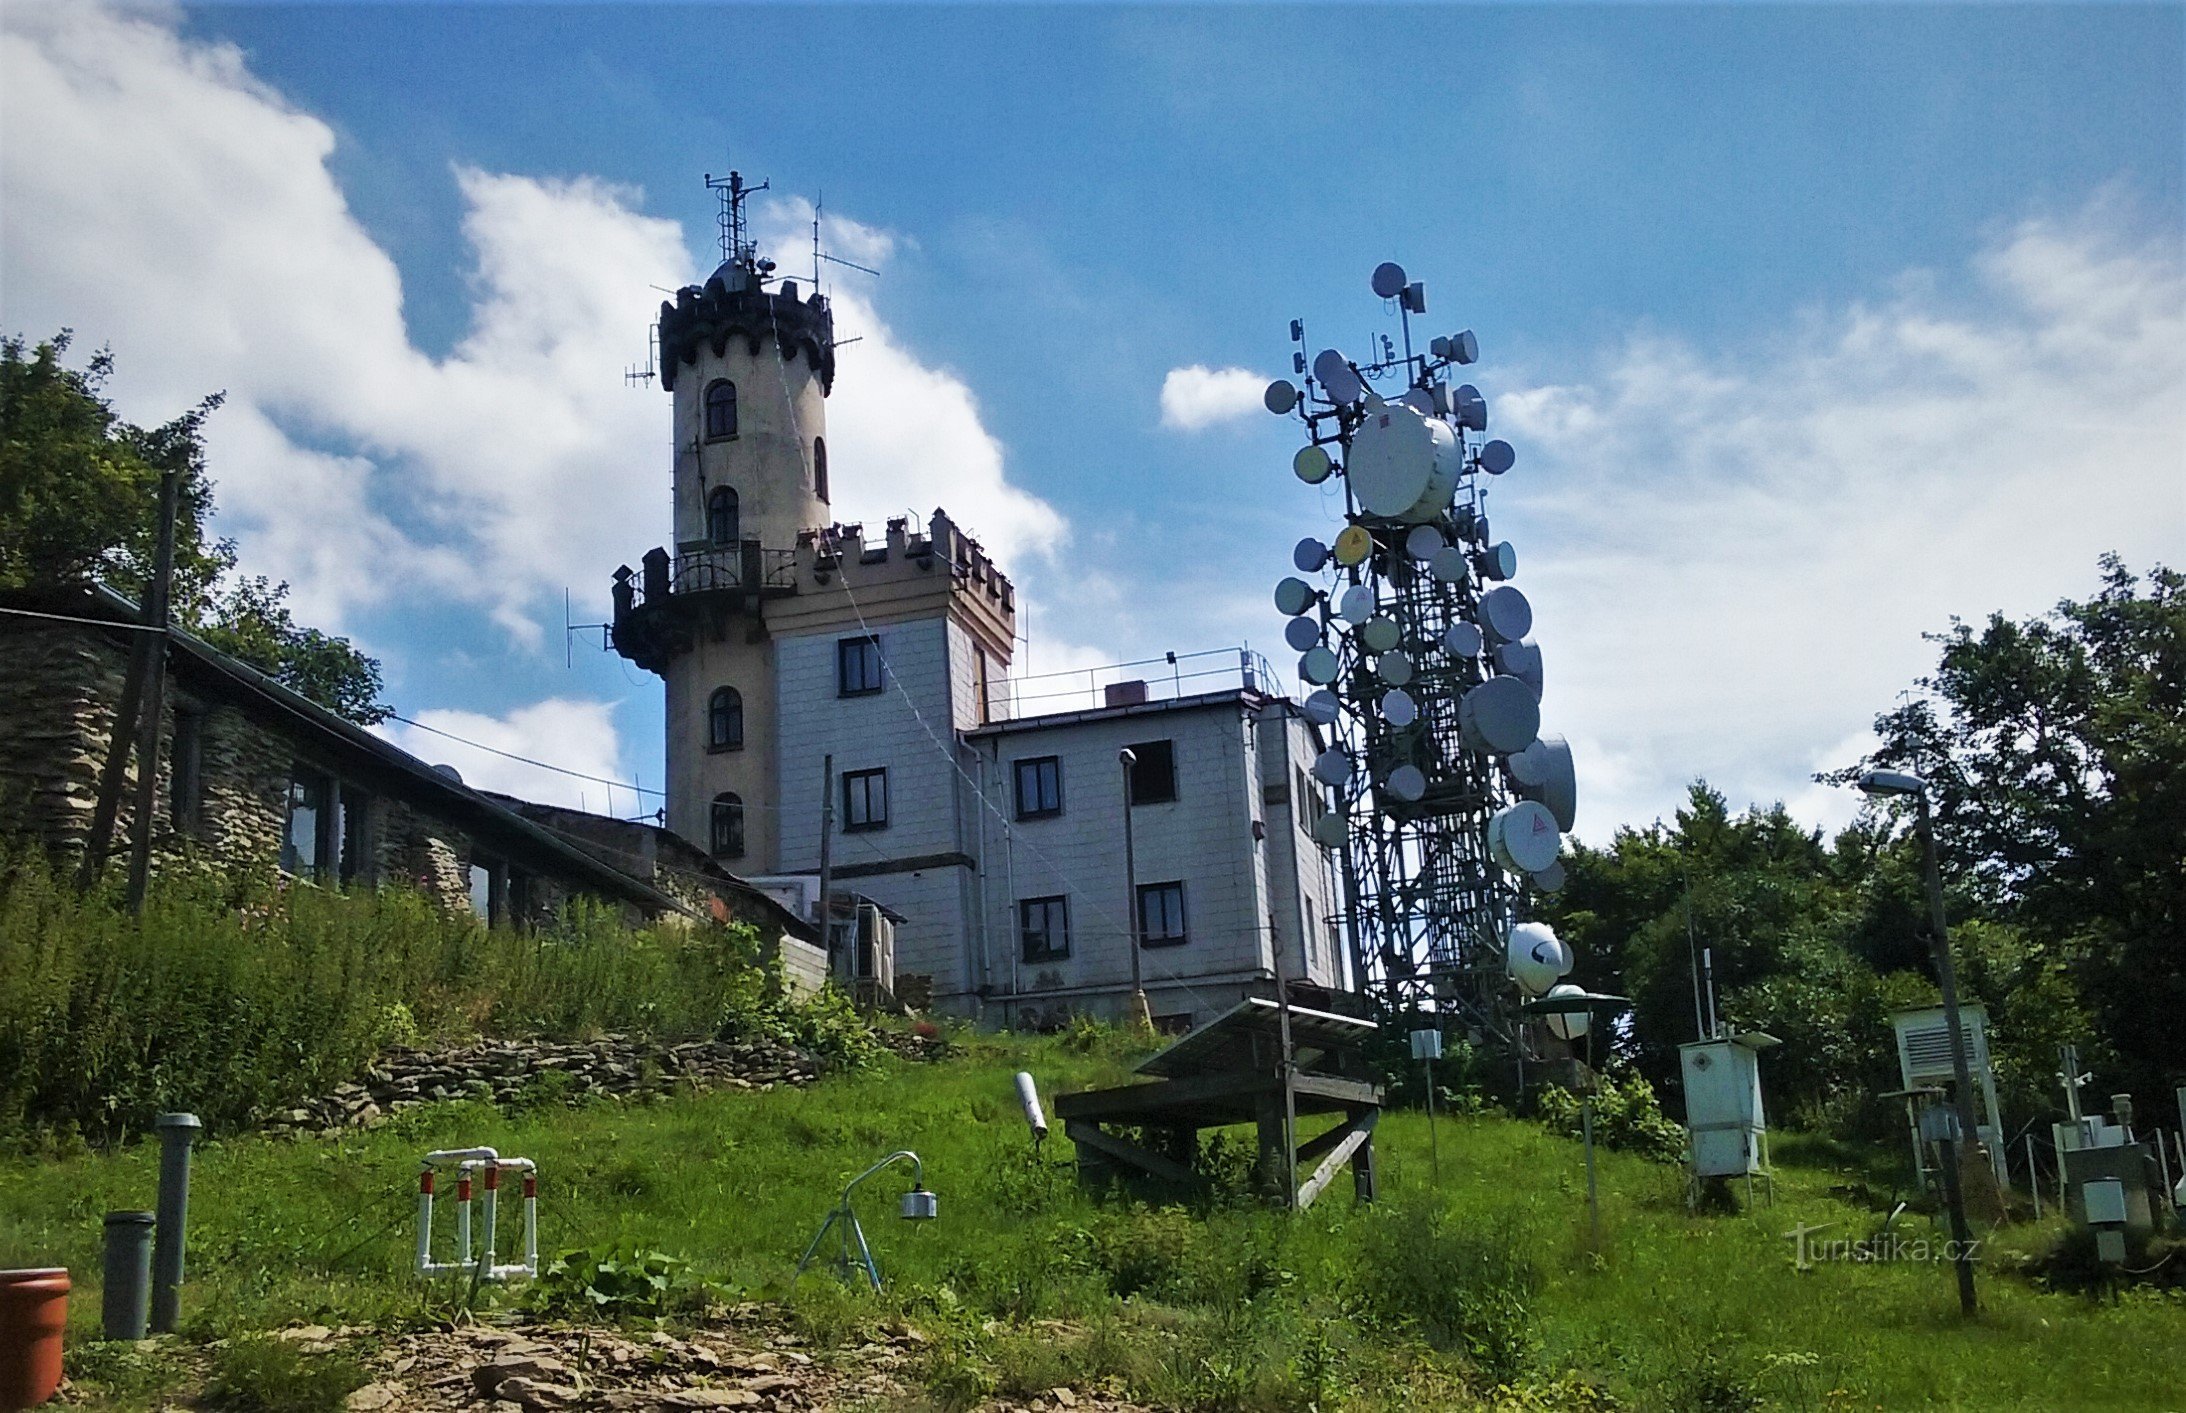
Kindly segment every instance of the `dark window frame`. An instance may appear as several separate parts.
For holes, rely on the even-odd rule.
[[[838,697],[845,698],[874,695],[885,690],[886,665],[877,633],[837,639]]]
[[[729,547],[739,543],[741,530],[741,512],[740,497],[733,487],[724,485],[714,487],[708,494],[706,505],[706,536],[708,544],[714,547]]]
[[[740,796],[732,791],[724,791],[715,795],[710,803],[709,824],[709,851],[715,858],[743,858],[746,851],[746,807]]]
[[[335,793],[338,804],[338,840],[336,850],[337,879],[344,887],[375,884],[378,880],[377,853],[377,820],[374,799],[362,787],[346,782],[337,782]]]
[[[1159,740],[1133,743],[1126,747],[1133,753],[1134,761],[1128,772],[1129,803],[1134,806],[1176,802],[1180,797],[1173,737]],[[1165,784],[1158,783],[1154,774],[1157,760],[1165,765]]]
[[[1021,961],[1028,964],[1067,960],[1071,955],[1068,895],[1048,895],[1018,900],[1018,917]],[[1038,944],[1033,921],[1036,911],[1041,922],[1037,930]],[[1058,921],[1060,938],[1057,942]]]
[[[813,444],[813,459],[814,487],[816,498],[824,503],[831,503],[829,488],[828,459],[824,437],[815,437]]]
[[[316,882],[326,878],[339,845],[338,820],[339,808],[338,783],[332,773],[318,769],[301,760],[293,762],[284,807],[284,824],[280,854],[280,870],[295,877]],[[314,783],[319,789],[317,803],[312,806],[311,835],[312,854],[307,862],[298,846],[297,835],[300,789]]]
[[[709,754],[741,751],[745,747],[744,709],[740,691],[735,686],[723,684],[710,695],[707,712],[707,741]]]
[[[889,823],[889,793],[886,766],[864,770],[845,772],[841,779],[842,799],[842,831],[846,833],[875,831],[887,828]],[[878,807],[875,811],[876,784]]]
[[[1020,758],[1012,762],[1016,812],[1015,816],[1019,821],[1060,816],[1065,811],[1060,755],[1047,756]],[[1033,805],[1028,809],[1026,784],[1028,767],[1034,773]],[[1048,790],[1040,778],[1043,768],[1047,768],[1052,782],[1052,792]],[[1051,792],[1053,803],[1047,803]]]
[[[732,380],[721,378],[708,384],[702,395],[702,421],[704,440],[711,441],[729,440],[738,437],[738,398],[736,385]],[[726,416],[717,416],[724,408]],[[716,398],[720,393],[725,393],[724,397]]]
[[[1139,939],[1142,948],[1149,949],[1187,945],[1190,939],[1184,880],[1169,880],[1138,885],[1137,900]],[[1149,923],[1148,902],[1157,900],[1166,923],[1167,899],[1172,893],[1175,901],[1176,931],[1165,930],[1158,937]]]

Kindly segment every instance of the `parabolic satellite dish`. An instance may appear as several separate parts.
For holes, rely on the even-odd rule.
[[[1278,415],[1287,414],[1295,408],[1301,396],[1297,387],[1288,381],[1279,379],[1268,384],[1264,392],[1264,404],[1269,412]]]
[[[1515,451],[1507,441],[1491,440],[1481,447],[1477,458],[1481,469],[1491,475],[1500,475],[1511,469],[1515,462]]]
[[[1465,552],[1460,546],[1447,545],[1434,552],[1429,561],[1430,572],[1436,580],[1448,583],[1465,583],[1468,578],[1468,560]]]
[[[1403,267],[1395,262],[1383,262],[1376,267],[1371,277],[1371,288],[1376,295],[1384,299],[1395,298],[1401,294],[1407,283],[1407,276]]]
[[[1302,573],[1317,573],[1325,566],[1330,556],[1329,547],[1316,538],[1309,537],[1300,540],[1294,548],[1293,565]]]
[[[1425,390],[1415,388],[1405,393],[1398,401],[1418,413],[1423,417],[1432,417],[1437,414],[1432,395]]]
[[[1467,691],[1459,701],[1460,734],[1467,745],[1505,756],[1522,750],[1536,739],[1539,727],[1539,706],[1529,688],[1513,678],[1497,676]]]
[[[1431,525],[1419,525],[1408,531],[1404,540],[1405,553],[1413,560],[1424,563],[1431,561],[1436,553],[1446,547],[1447,542],[1439,529]]]
[[[1347,828],[1345,817],[1340,813],[1332,810],[1321,815],[1311,826],[1312,837],[1322,846],[1331,849],[1340,847],[1346,842]]]
[[[1360,627],[1360,641],[1369,652],[1384,653],[1396,648],[1401,640],[1401,631],[1394,620],[1385,616],[1376,615],[1367,619]]]
[[[1554,894],[1561,890],[1566,880],[1566,871],[1560,859],[1545,869],[1537,871],[1531,876],[1531,880],[1536,888],[1545,893]]]
[[[1346,526],[1338,535],[1333,546],[1333,554],[1338,564],[1347,567],[1355,567],[1365,562],[1372,555],[1373,543],[1370,533],[1362,527],[1354,524]]]
[[[1419,768],[1410,764],[1397,765],[1389,774],[1386,782],[1389,793],[1399,800],[1407,803],[1416,802],[1425,794],[1426,778]]]
[[[1489,546],[1478,552],[1476,564],[1483,580],[1504,581],[1514,577],[1517,570],[1517,557],[1515,548],[1507,540]]]
[[[1383,717],[1390,725],[1400,728],[1411,725],[1418,717],[1417,705],[1410,694],[1400,689],[1393,689],[1384,694],[1380,701],[1380,710]]]
[[[1454,432],[1443,422],[1426,418],[1404,404],[1389,404],[1369,413],[1355,430],[1347,462],[1347,476],[1363,510],[1377,517],[1418,522],[1433,519],[1449,505],[1463,468],[1463,452]]]
[[[1336,654],[1325,646],[1316,646],[1305,652],[1300,659],[1300,676],[1306,681],[1319,685],[1325,685],[1335,680],[1339,669]]]
[[[1555,863],[1561,851],[1561,836],[1549,811],[1539,803],[1528,800],[1507,807],[1493,816],[1498,823],[1491,830],[1490,844],[1499,861],[1512,871],[1529,875]]]
[[[1541,996],[1570,971],[1574,960],[1569,948],[1546,923],[1526,922],[1514,925],[1509,931],[1506,942],[1506,971],[1528,996]]]
[[[1365,385],[1342,352],[1335,349],[1325,349],[1316,357],[1313,367],[1314,376],[1321,384],[1324,392],[1336,405],[1347,405],[1357,401],[1366,391]]]
[[[1543,667],[1541,651],[1531,638],[1512,643],[1504,643],[1495,649],[1494,658],[1497,669],[1502,673],[1524,682],[1538,701],[1543,691]]]
[[[1467,384],[1458,386],[1452,393],[1452,412],[1459,424],[1468,430],[1485,432],[1487,425],[1487,404],[1475,386]]]
[[[1381,680],[1394,687],[1400,687],[1410,682],[1413,675],[1413,666],[1408,655],[1401,651],[1388,651],[1375,658],[1374,669]]]
[[[1443,636],[1442,644],[1446,652],[1460,659],[1475,659],[1482,650],[1484,644],[1483,635],[1477,625],[1465,622],[1453,623]]]
[[[1302,712],[1309,721],[1324,727],[1333,725],[1339,719],[1341,708],[1340,699],[1331,691],[1323,689],[1309,694],[1301,705]]]
[[[1322,644],[1322,631],[1319,625],[1312,617],[1299,616],[1289,619],[1284,630],[1285,640],[1293,651],[1303,653]]]
[[[1513,586],[1505,584],[1488,591],[1479,601],[1479,617],[1481,625],[1498,640],[1513,641],[1523,639],[1531,631],[1533,617],[1530,604],[1522,592]]]
[[[1344,591],[1339,603],[1338,614],[1348,623],[1357,626],[1364,623],[1373,616],[1376,605],[1376,597],[1373,589],[1366,585],[1354,585]]]
[[[1310,770],[1313,777],[1329,787],[1340,788],[1348,783],[1351,777],[1351,767],[1349,759],[1342,750],[1331,749],[1320,752]]]
[[[1332,460],[1324,449],[1314,444],[1300,449],[1294,456],[1293,463],[1294,474],[1302,481],[1308,484],[1318,484],[1328,479],[1333,469]]]
[[[1274,601],[1278,611],[1290,616],[1295,616],[1305,613],[1315,600],[1315,592],[1311,585],[1296,577],[1286,576],[1275,586]]]
[[[1524,772],[1519,771],[1517,760],[1513,757],[1513,774],[1518,778],[1521,791],[1527,798],[1538,801],[1550,811],[1560,829],[1567,832],[1575,826],[1576,785],[1573,758],[1567,741],[1562,736],[1547,736],[1521,754],[1527,758]]]

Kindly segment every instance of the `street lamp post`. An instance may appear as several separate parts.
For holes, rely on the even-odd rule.
[[[1874,770],[1860,775],[1857,788],[1872,796],[1912,796],[1916,802],[1934,957],[1953,1061],[1954,1087],[1953,1103],[1961,1136],[1958,1144],[1946,1145],[1946,1163],[1955,1170],[1959,1154],[1981,1152],[1973,1107],[1970,1062],[1959,1011],[1954,968],[1948,944],[1945,908],[1931,805],[1925,782],[1920,776],[1903,772]],[[1967,1225],[1960,1172],[1952,1171],[1946,1175],[1962,1312],[1972,1315],[1976,1309],[1970,1233]]]
[[[1128,747],[1118,752],[1122,778],[1128,931],[1132,982],[1129,1020],[1133,1026],[1142,1030],[1152,1030],[1149,1002],[1143,987],[1142,966],[1142,922],[1136,882],[1131,775],[1137,757]]]

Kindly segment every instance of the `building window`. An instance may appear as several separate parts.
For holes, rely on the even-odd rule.
[[[170,753],[169,803],[172,823],[177,829],[194,830],[202,821],[203,792],[202,757],[204,713],[200,710],[183,706],[176,711]]]
[[[815,437],[813,445],[813,462],[814,484],[816,496],[822,502],[830,502],[827,450],[824,438]]]
[[[724,792],[714,797],[711,808],[710,839],[712,855],[723,858],[741,858],[745,851],[745,807],[739,796],[732,792]]]
[[[1178,798],[1173,741],[1160,740],[1133,744],[1128,748],[1135,758],[1128,775],[1130,803],[1134,805],[1170,802]]]
[[[1067,899],[1064,895],[1020,900],[1018,907],[1023,962],[1034,963],[1067,959],[1070,954]]]
[[[707,537],[712,546],[734,546],[740,539],[740,500],[734,489],[722,485],[710,491],[707,504]]]
[[[888,790],[886,769],[880,768],[846,773],[842,778],[844,831],[848,832],[886,828],[888,821]]]
[[[501,865],[485,856],[474,852],[469,867],[468,891],[470,904],[475,916],[489,927],[502,920],[504,876]]]
[[[734,687],[722,686],[711,694],[708,715],[708,750],[716,752],[741,750],[744,745],[744,717],[740,693]]]
[[[883,663],[878,636],[862,636],[838,640],[838,663],[839,695],[845,697],[873,694],[883,691]]]
[[[1301,828],[1309,830],[1319,819],[1325,811],[1325,803],[1320,789],[1304,767],[1296,767],[1296,783],[1297,807],[1295,813]]]
[[[1018,760],[1015,764],[1016,805],[1017,819],[1027,819],[1060,815],[1063,810],[1059,758],[1054,756]]]
[[[737,395],[734,383],[725,379],[715,381],[707,387],[704,397],[705,436],[710,440],[736,437],[738,430]]]
[[[1182,945],[1188,941],[1183,881],[1142,884],[1138,889],[1139,923],[1142,945],[1147,948]]]
[[[282,847],[281,866],[284,871],[301,878],[319,878],[327,865],[333,817],[332,783],[325,775],[299,766],[293,773],[288,797],[287,824]]]
[[[375,837],[372,829],[371,800],[361,789],[343,785],[338,794],[340,812],[338,878],[344,886],[376,883]]]

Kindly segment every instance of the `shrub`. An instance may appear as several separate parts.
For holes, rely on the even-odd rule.
[[[305,1355],[287,1341],[259,1336],[238,1337],[217,1351],[202,1401],[203,1406],[242,1413],[335,1413],[344,1408],[347,1395],[367,1382],[366,1372],[354,1361],[340,1354]]]
[[[1620,1075],[1607,1071],[1599,1075],[1594,1096],[1593,1131],[1595,1141],[1606,1147],[1636,1154],[1661,1163],[1682,1163],[1687,1148],[1685,1131],[1663,1115],[1651,1084],[1634,1070]],[[1550,1130],[1574,1138],[1583,1136],[1584,1124],[1581,1096],[1567,1089],[1550,1088],[1539,1094],[1538,1115]]]
[[[564,1252],[547,1265],[528,1294],[534,1308],[546,1313],[576,1318],[620,1317],[662,1317],[674,1314],[698,1314],[714,1303],[718,1293],[680,1258],[656,1251],[618,1247],[599,1252],[581,1249]]]

